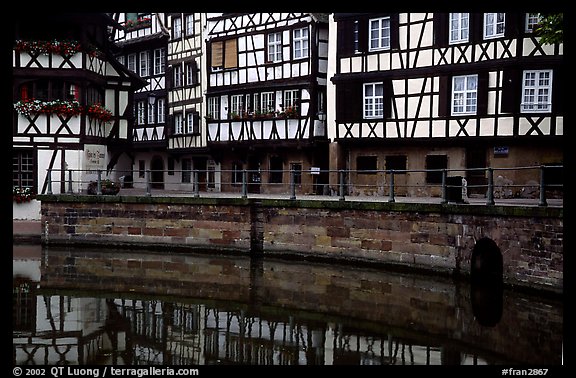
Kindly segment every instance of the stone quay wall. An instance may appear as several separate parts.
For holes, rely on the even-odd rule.
[[[196,249],[225,251],[233,253],[368,264],[454,275],[469,275],[471,255],[477,240],[485,237],[494,240],[503,257],[505,284],[561,293],[563,285],[563,208],[504,206],[305,200],[167,197],[91,196],[50,195],[42,196],[42,243],[47,244],[95,244],[136,248],[167,248],[171,251]]]

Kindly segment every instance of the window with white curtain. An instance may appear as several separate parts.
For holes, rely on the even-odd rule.
[[[469,34],[469,13],[450,13],[450,24],[449,31],[450,29],[449,41],[451,44],[455,43],[459,43],[468,42]]]
[[[484,39],[496,38],[504,36],[505,26],[505,13],[484,13]]]
[[[379,118],[383,117],[383,83],[365,83],[364,86],[364,118]]]
[[[468,75],[464,76],[454,76],[452,82],[452,115],[467,114],[475,114],[477,107],[477,99],[478,75]]]

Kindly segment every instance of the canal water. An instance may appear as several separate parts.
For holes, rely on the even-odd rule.
[[[477,286],[461,280],[342,265],[200,253],[164,252],[78,248],[71,249],[45,248],[35,245],[13,245],[13,362],[17,365],[210,365],[218,364],[249,365],[448,365],[557,366],[562,364],[563,324],[563,305],[561,299],[518,292],[499,286]]]

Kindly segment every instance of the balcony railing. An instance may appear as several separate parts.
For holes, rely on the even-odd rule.
[[[398,197],[415,202],[428,202],[431,198],[440,203],[467,203],[473,198],[477,204],[479,198],[484,198],[486,205],[495,205],[496,200],[530,198],[540,206],[547,206],[550,196],[559,199],[563,199],[562,165],[542,165],[506,168],[440,169],[406,170],[265,170],[261,169],[223,170],[172,170],[168,171],[148,170],[139,171],[67,170],[48,169],[44,194],[53,194],[56,187],[61,194],[116,194],[120,195],[213,197],[218,196],[247,198],[265,195],[293,200],[304,198],[336,198],[340,201],[355,200],[396,202]],[[502,183],[504,172],[524,177],[524,184]],[[425,183],[404,179],[409,175],[418,175]],[[470,184],[466,178],[480,178],[480,184]],[[500,175],[498,183],[494,179],[496,171]],[[53,175],[58,174],[60,180],[54,181]],[[471,191],[475,191],[474,197],[467,194]],[[335,184],[329,185],[329,176]],[[523,192],[531,195],[522,196]]]

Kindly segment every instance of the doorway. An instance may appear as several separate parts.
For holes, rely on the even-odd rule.
[[[164,189],[164,163],[162,157],[158,156],[154,156],[151,161],[151,187],[154,189]]]

